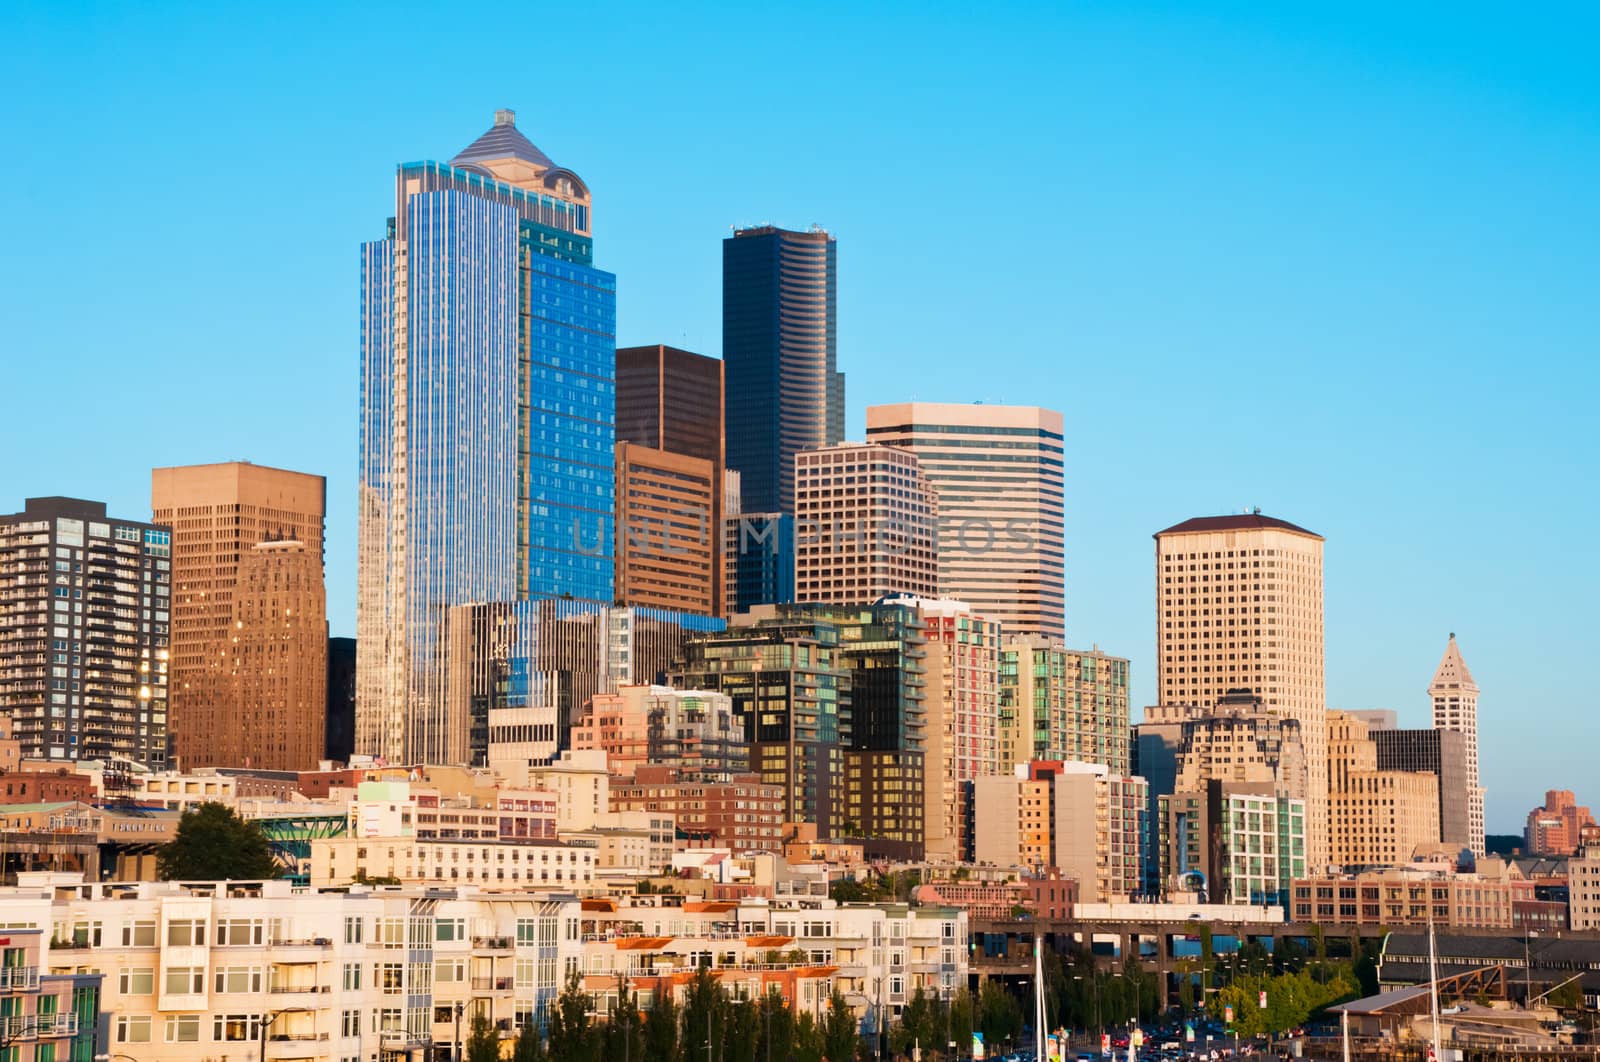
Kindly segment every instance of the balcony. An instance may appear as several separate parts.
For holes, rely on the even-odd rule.
[[[21,966],[17,967],[0,967],[0,992],[12,992],[37,991],[39,987],[39,971],[37,966]]]
[[[473,936],[472,941],[473,950],[492,951],[513,951],[514,943],[513,938],[506,936]]]
[[[313,964],[323,961],[333,946],[331,938],[318,937],[302,939],[282,939],[272,941],[268,960],[274,965],[304,965]]]
[[[73,1013],[57,1013],[39,1016],[36,1021],[37,1034],[40,1038],[67,1037],[76,1036],[79,1030],[78,1016]]]
[[[511,991],[515,980],[511,977],[475,977],[471,979],[471,988],[474,992],[497,991]]]
[[[300,985],[271,984],[268,989],[268,994],[273,998],[275,1006],[285,1006],[297,1003],[313,1007],[321,1005],[315,996],[331,993],[331,986],[310,984]]]

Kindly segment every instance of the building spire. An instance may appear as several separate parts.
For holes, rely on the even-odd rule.
[[[1430,692],[1446,689],[1469,689],[1475,692],[1478,688],[1466,664],[1458,646],[1455,633],[1451,631],[1445,652],[1439,664],[1429,688]]]

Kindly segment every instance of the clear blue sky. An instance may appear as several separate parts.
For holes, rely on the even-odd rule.
[[[848,372],[851,435],[860,437],[864,405],[910,398],[1044,403],[1066,413],[1069,636],[1133,658],[1136,705],[1153,697],[1152,531],[1182,518],[1255,506],[1326,534],[1327,688],[1333,706],[1395,706],[1410,725],[1426,725],[1425,688],[1452,629],[1484,690],[1482,728],[1491,830],[1512,830],[1548,784],[1600,803],[1594,776],[1593,564],[1600,247],[1600,20],[1592,6],[1246,5],[892,4],[754,12],[746,6],[484,4],[450,13],[260,4],[247,13],[156,5],[22,5],[0,12],[4,218],[0,311],[6,370],[0,418],[0,510],[42,493],[106,499],[120,515],[147,515],[151,466],[240,458],[328,475],[329,605],[334,633],[353,633],[358,242],[381,234],[397,161],[449,157],[512,106],[529,137],[594,189],[597,262],[619,274],[619,342],[665,342],[720,353],[719,242],[733,223],[825,224],[840,238],[839,363]]]

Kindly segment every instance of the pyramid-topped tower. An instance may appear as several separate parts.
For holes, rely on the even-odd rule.
[[[1436,670],[1428,691],[1432,703],[1434,729],[1459,731],[1463,734],[1467,769],[1469,843],[1474,854],[1481,857],[1485,854],[1485,824],[1484,791],[1480,786],[1477,729],[1477,701],[1479,690],[1457,644],[1455,634],[1451,633],[1445,652]]]

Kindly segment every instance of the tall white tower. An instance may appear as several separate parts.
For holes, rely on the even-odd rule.
[[[1466,756],[1470,847],[1477,857],[1485,855],[1485,829],[1484,790],[1480,785],[1477,728],[1477,701],[1479,689],[1466,665],[1452,632],[1446,649],[1428,690],[1432,702],[1434,729],[1460,731],[1463,735]]]

